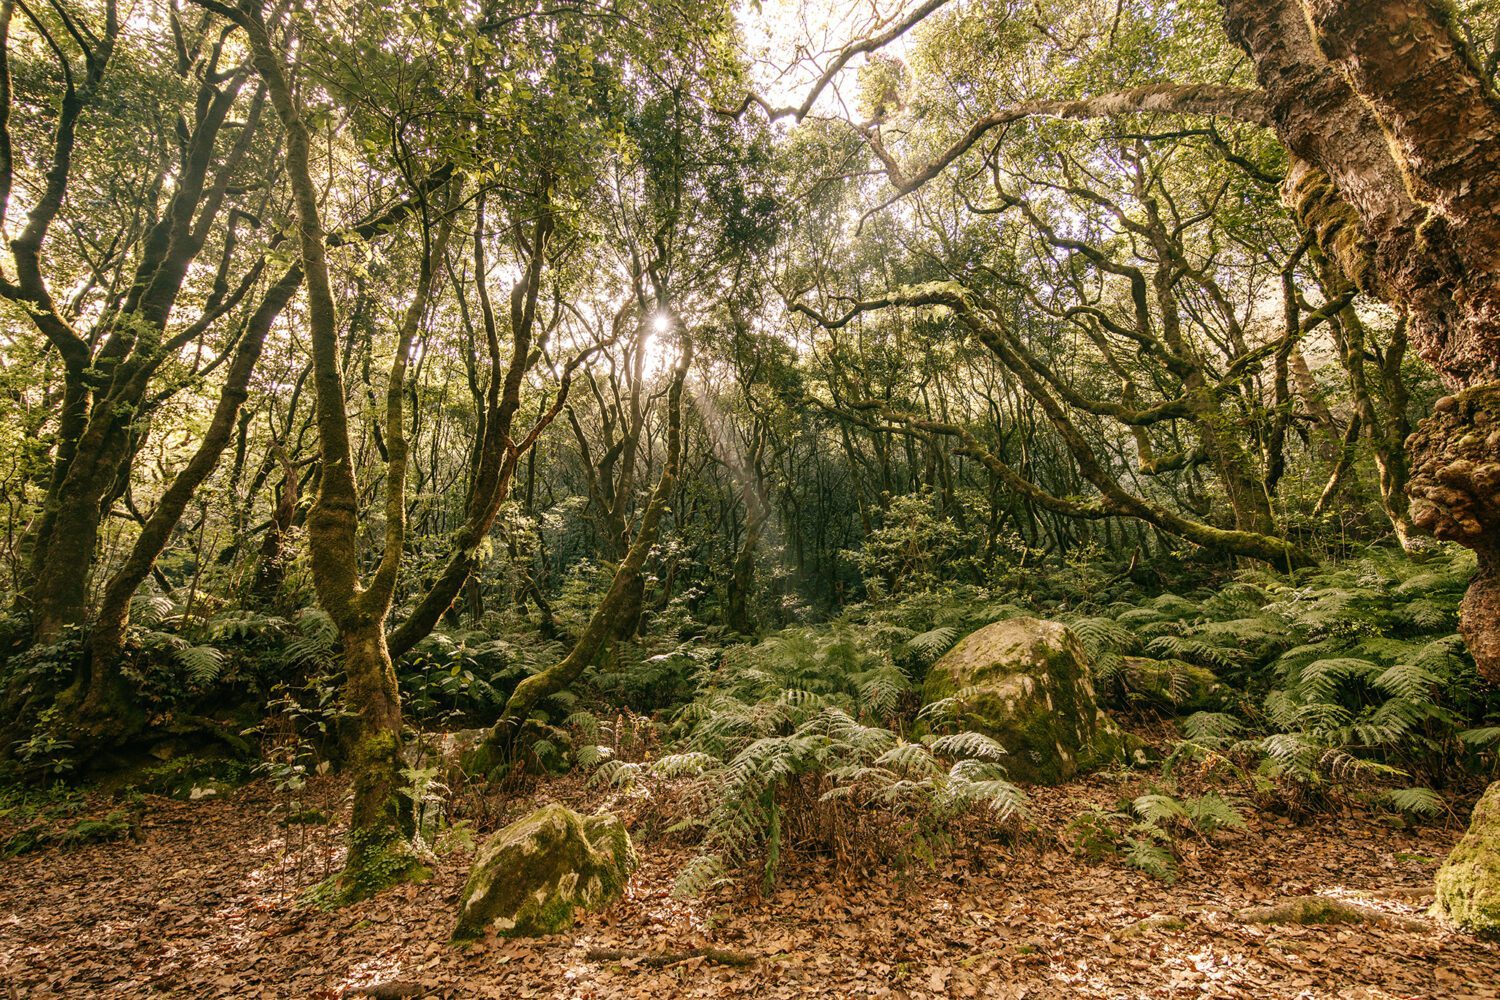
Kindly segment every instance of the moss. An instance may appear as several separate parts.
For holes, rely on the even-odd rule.
[[[1314,895],[1293,897],[1270,905],[1245,909],[1236,914],[1238,920],[1245,923],[1314,925],[1376,923],[1390,923],[1394,918],[1375,909],[1323,896]]]
[[[1164,661],[1146,657],[1128,656],[1123,658],[1122,665],[1128,678],[1130,695],[1160,708],[1185,712],[1222,710],[1231,699],[1230,693],[1211,670],[1179,660]]]
[[[68,848],[120,840],[137,832],[137,824],[125,810],[115,810],[98,819],[82,819],[60,829],[50,827],[43,822],[30,825],[12,834],[0,843],[0,858],[8,858],[54,846]]]
[[[1086,655],[1077,640],[1062,625],[1022,617],[995,623],[965,638],[933,666],[923,687],[924,702],[930,703],[963,693],[954,716],[959,728],[981,732],[996,739],[1012,753],[1005,765],[1013,779],[1054,785],[1085,769],[1124,761],[1124,739],[1115,725],[1099,710],[1088,675]]]
[[[212,757],[193,754],[187,754],[144,766],[130,773],[122,783],[124,787],[135,787],[141,790],[184,800],[202,798],[208,795],[221,795],[247,782],[251,776],[251,767],[248,762],[231,757]]]
[[[637,860],[627,832],[618,819],[606,813],[585,818],[559,804],[550,804],[497,832],[480,848],[462,894],[461,914],[452,938],[457,942],[473,940],[491,928],[503,936],[532,936],[559,932],[572,926],[577,908],[596,909],[618,898]]]
[[[1469,829],[1440,868],[1436,877],[1436,911],[1463,929],[1492,938],[1500,938],[1500,781],[1491,786],[1475,807]]]
[[[393,885],[423,881],[431,876],[431,870],[421,863],[410,843],[399,831],[388,829],[366,830],[356,829],[351,832],[349,852],[344,868],[338,873],[312,887],[303,898],[307,904],[323,909],[333,909],[372,897]]]

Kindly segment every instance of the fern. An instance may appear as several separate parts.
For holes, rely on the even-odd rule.
[[[976,732],[962,732],[932,738],[928,748],[934,754],[948,758],[969,759],[999,763],[1008,752],[1004,747],[991,737]]]
[[[222,651],[212,646],[200,645],[198,646],[186,646],[177,650],[175,656],[187,672],[189,681],[196,686],[201,687],[211,684],[220,677],[226,658]]]
[[[1412,787],[1387,790],[1384,797],[1387,803],[1400,812],[1408,815],[1429,817],[1443,814],[1447,808],[1443,799],[1431,789],[1423,787]]]
[[[1104,655],[1132,651],[1138,646],[1139,642],[1135,633],[1114,619],[1100,616],[1076,617],[1067,619],[1067,626],[1079,640],[1091,658],[1095,660]]]
[[[315,670],[327,667],[332,659],[338,639],[338,631],[329,615],[320,609],[305,609],[296,616],[295,622],[297,634],[287,642],[283,652],[290,664],[308,670]]]
[[[1196,742],[1212,745],[1225,745],[1245,729],[1240,722],[1230,715],[1224,713],[1204,712],[1197,712],[1182,720],[1182,729],[1187,738]]]
[[[724,871],[757,862],[768,885],[773,880],[786,846],[783,836],[788,825],[804,831],[838,829],[855,822],[870,809],[887,810],[912,819],[916,830],[937,831],[960,815],[979,809],[1006,822],[1024,812],[1024,794],[1005,779],[999,762],[1004,749],[984,735],[967,733],[931,738],[925,743],[906,742],[889,729],[864,723],[840,708],[824,706],[789,732],[763,734],[720,756],[700,749],[658,764],[662,775],[696,774],[698,793],[712,803],[706,818],[704,848],[697,867],[690,867],[678,881],[679,892],[714,883]],[[724,745],[717,740],[701,740],[703,725],[723,719],[722,709],[701,722],[695,731],[702,746]],[[830,811],[842,820],[811,818]]]
[[[907,646],[928,662],[934,660],[949,649],[959,638],[959,630],[951,626],[940,626],[917,635],[907,641]]]
[[[1124,838],[1125,849],[1123,858],[1132,866],[1168,884],[1175,882],[1178,866],[1177,858],[1170,848],[1170,839],[1163,831],[1148,825],[1137,825]]]
[[[1184,800],[1182,806],[1184,815],[1189,824],[1200,833],[1206,834],[1223,829],[1239,829],[1245,827],[1245,821],[1243,816],[1230,801],[1217,793],[1210,793]]]
[[[157,594],[142,592],[130,600],[130,620],[142,628],[153,629],[165,623],[175,615],[177,607],[175,602],[170,598]]]
[[[1494,726],[1461,731],[1457,734],[1460,740],[1469,746],[1478,747],[1489,747],[1500,746],[1500,726]]]

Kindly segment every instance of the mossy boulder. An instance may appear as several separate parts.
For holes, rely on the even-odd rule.
[[[618,898],[637,862],[631,841],[621,821],[607,812],[585,817],[559,804],[549,804],[495,833],[481,845],[462,895],[460,917],[452,938],[459,942],[476,939],[492,928],[502,936],[533,936],[559,932],[572,926],[576,909],[596,910]]]
[[[1500,782],[1492,783],[1474,809],[1469,829],[1440,868],[1436,877],[1436,910],[1461,928],[1487,937],[1500,938]]]
[[[1021,616],[994,623],[967,636],[933,665],[923,686],[924,705],[951,699],[945,715],[961,729],[980,732],[997,740],[1010,752],[1004,766],[1015,780],[1054,785],[1090,768],[1124,761],[1124,740],[1118,728],[1099,708],[1090,679],[1087,656],[1081,644],[1063,624]]]

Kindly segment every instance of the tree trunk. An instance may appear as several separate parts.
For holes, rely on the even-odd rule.
[[[1462,606],[1461,630],[1482,676],[1500,681],[1500,256],[1500,104],[1491,85],[1454,31],[1447,6],[1435,0],[1224,0],[1226,28],[1254,61],[1276,133],[1302,164],[1288,178],[1287,198],[1318,235],[1321,245],[1360,286],[1377,294],[1409,319],[1412,343],[1457,393],[1441,400],[1410,440],[1412,523],[1475,550],[1479,566]],[[1500,898],[1500,869],[1475,867],[1467,898]],[[1473,930],[1492,930],[1441,893],[1438,906]],[[1499,837],[1492,810],[1476,817],[1470,836]]]
[[[1480,561],[1460,627],[1483,674],[1500,679],[1500,569],[1491,540],[1500,536],[1500,437],[1495,428],[1500,352],[1500,213],[1500,102],[1454,31],[1445,7],[1433,0],[1224,0],[1225,28],[1254,61],[1273,127],[1296,160],[1284,194],[1327,252],[1358,285],[1384,299],[1408,317],[1413,345],[1459,395],[1445,400],[1412,439],[1410,493],[1414,525],[1475,549]]]
[[[309,131],[292,91],[283,60],[258,12],[203,0],[205,5],[238,23],[248,38],[252,59],[286,132],[286,168],[293,195],[307,296],[306,321],[313,366],[320,472],[317,496],[307,518],[310,564],[319,601],[337,626],[344,649],[347,703],[355,715],[350,740],[354,800],[349,852],[343,870],[321,888],[320,895],[331,904],[366,898],[388,885],[425,874],[410,843],[401,798],[401,709],[396,677],[386,645],[384,630],[404,547],[407,443],[404,424],[405,370],[451,227],[451,214],[444,212],[434,240],[423,230],[423,257],[416,293],[404,314],[389,372],[384,423],[388,462],[385,491],[384,552],[368,586],[361,583],[359,569],[359,493],[354,471],[340,353],[337,318],[328,267],[327,240],[320,215],[318,190],[311,175]],[[425,210],[425,190],[418,197]]]
[[[347,769],[352,783],[353,798],[348,855],[339,878],[329,885],[335,903],[370,897],[394,882],[423,877],[426,870],[417,864],[411,849],[412,812],[401,790],[404,785],[401,740],[402,715],[396,675],[386,645],[383,620],[371,618],[361,623],[340,628],[346,674],[345,701],[356,713],[349,745]]]
[[[264,607],[276,607],[280,599],[281,590],[285,577],[285,545],[287,536],[295,523],[299,493],[297,473],[278,443],[276,447],[283,469],[283,477],[276,495],[276,504],[262,540],[250,593],[253,599]]]
[[[754,634],[755,623],[750,612],[750,600],[754,590],[755,560],[761,527],[761,520],[754,520],[747,524],[745,537],[734,560],[728,585],[727,604],[724,623],[731,629],[742,635],[749,636]]]
[[[83,695],[73,714],[72,727],[92,738],[113,740],[128,736],[144,721],[140,709],[128,710],[131,700],[119,672],[132,598],[151,571],[195,493],[216,467],[231,437],[242,406],[247,397],[249,381],[270,328],[301,283],[301,270],[292,267],[268,292],[251,317],[226,377],[225,384],[200,446],[186,467],[176,476],[142,527],[127,559],[106,586],[90,639],[90,650]]]

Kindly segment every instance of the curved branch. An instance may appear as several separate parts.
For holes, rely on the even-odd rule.
[[[1131,114],[1180,114],[1224,117],[1261,125],[1270,125],[1263,93],[1256,89],[1206,84],[1153,84],[1077,100],[1036,100],[1019,103],[975,121],[962,137],[931,161],[908,172],[884,149],[877,130],[871,130],[868,136],[871,147],[884,166],[893,186],[902,194],[914,191],[939,174],[992,130],[1033,116],[1081,120]]]

